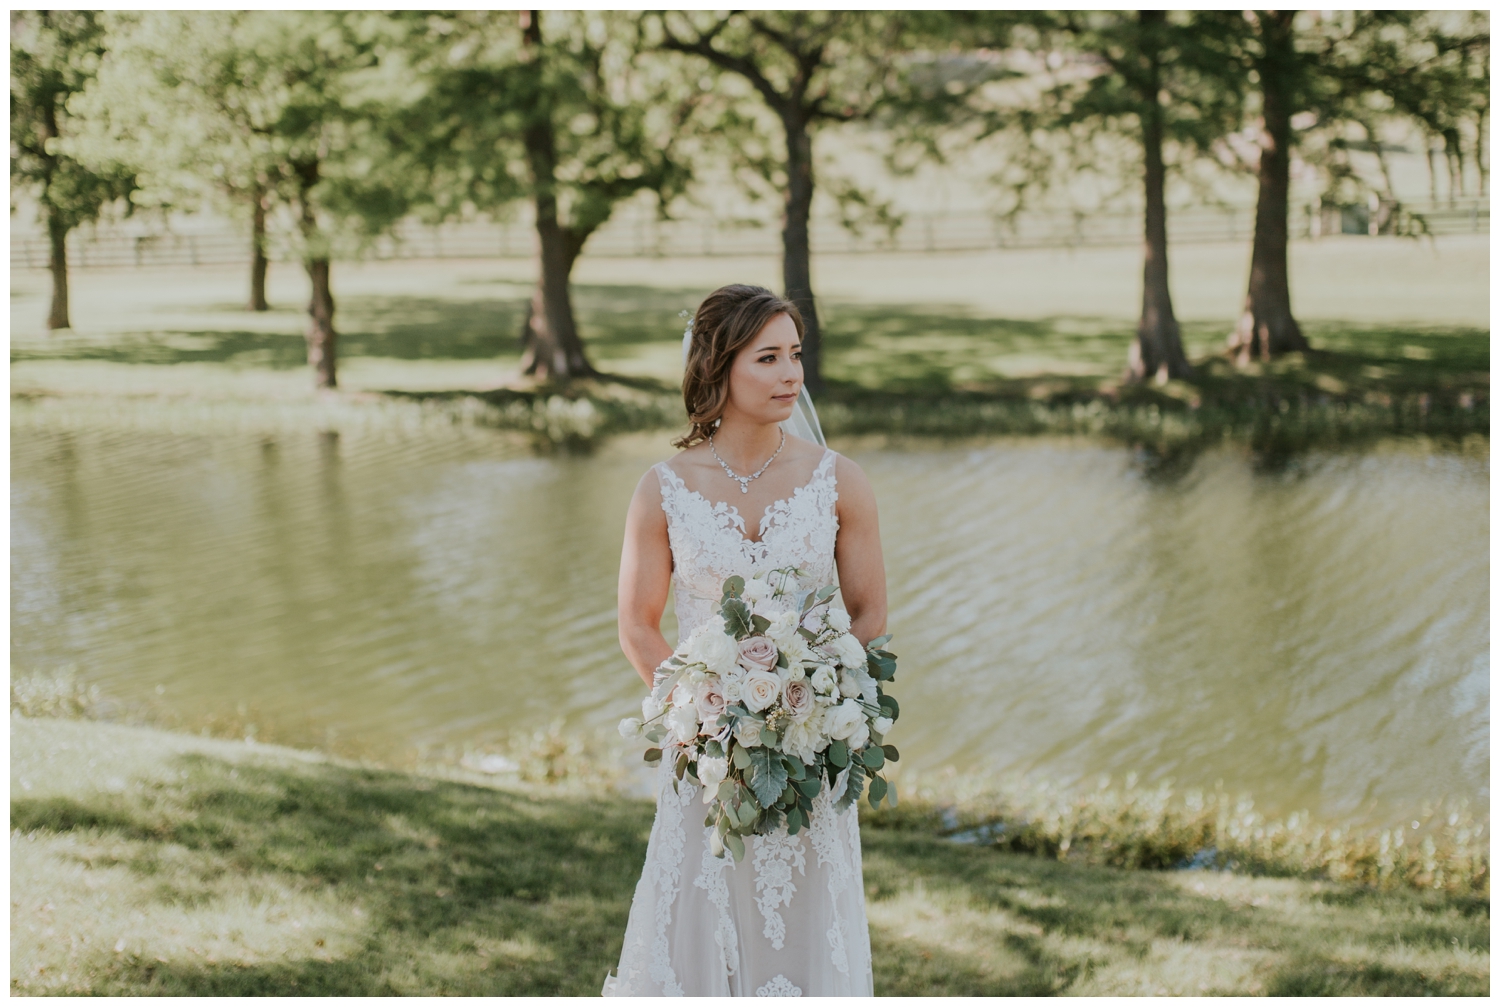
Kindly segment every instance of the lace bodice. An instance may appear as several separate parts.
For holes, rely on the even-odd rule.
[[[759,542],[745,537],[745,520],[738,508],[725,502],[711,503],[702,494],[687,488],[683,480],[664,462],[656,465],[674,565],[676,612],[680,636],[684,638],[716,608],[721,598],[723,581],[736,574],[747,578],[757,572],[796,567],[804,573],[798,586],[801,593],[835,582],[834,549],[838,530],[835,452],[827,448],[810,479],[790,496],[769,504],[759,521]],[[788,609],[801,605],[800,593],[784,598]]]

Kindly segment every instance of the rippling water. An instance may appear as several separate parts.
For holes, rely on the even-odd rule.
[[[1239,454],[1208,454],[1176,481],[1150,479],[1119,448],[1022,439],[971,449],[856,452],[880,499],[904,712],[896,737],[910,769],[1031,770],[1062,783],[1105,772],[1251,790],[1265,811],[1394,812],[1443,794],[1488,799],[1488,463],[1416,452],[1317,456],[1279,473],[1256,472]],[[162,708],[185,721],[239,713],[280,739],[403,760],[419,749],[493,742],[515,727],[556,715],[601,731],[637,705],[641,687],[615,644],[614,589],[625,504],[644,467],[669,453],[664,437],[623,439],[592,459],[532,458],[489,439],[358,436],[207,436],[14,430],[12,441],[12,661],[16,673],[74,667],[113,696]]]

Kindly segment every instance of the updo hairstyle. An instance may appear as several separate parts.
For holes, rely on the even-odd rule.
[[[706,440],[713,431],[728,402],[730,369],[736,356],[776,315],[786,314],[794,324],[800,341],[804,335],[804,323],[796,305],[763,287],[732,283],[715,290],[701,303],[692,320],[692,330],[683,379],[683,396],[691,426],[687,434],[673,442],[675,447],[686,448]]]

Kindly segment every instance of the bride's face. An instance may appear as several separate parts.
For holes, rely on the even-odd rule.
[[[736,413],[753,423],[779,423],[791,415],[803,382],[800,342],[795,324],[787,314],[779,314],[769,321],[758,334],[739,351],[730,369],[729,396],[725,414]]]

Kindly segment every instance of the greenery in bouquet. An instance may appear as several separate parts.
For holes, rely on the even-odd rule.
[[[851,634],[849,614],[832,606],[835,585],[807,591],[796,604],[801,571],[788,568],[726,579],[718,612],[695,630],[658,671],[665,674],[642,704],[643,719],[622,720],[620,732],[628,738],[643,737],[654,745],[644,753],[648,764],[668,760],[675,789],[684,780],[702,789],[713,853],[744,858],[744,836],[767,833],[783,826],[793,835],[811,824],[814,801],[827,789],[833,807],[842,812],[866,794],[872,807],[896,803],[895,787],[878,774],[886,762],[899,760],[899,751],[884,741],[899,713],[899,703],[883,691],[896,672],[896,657],[884,648],[889,634],[863,645]]]

